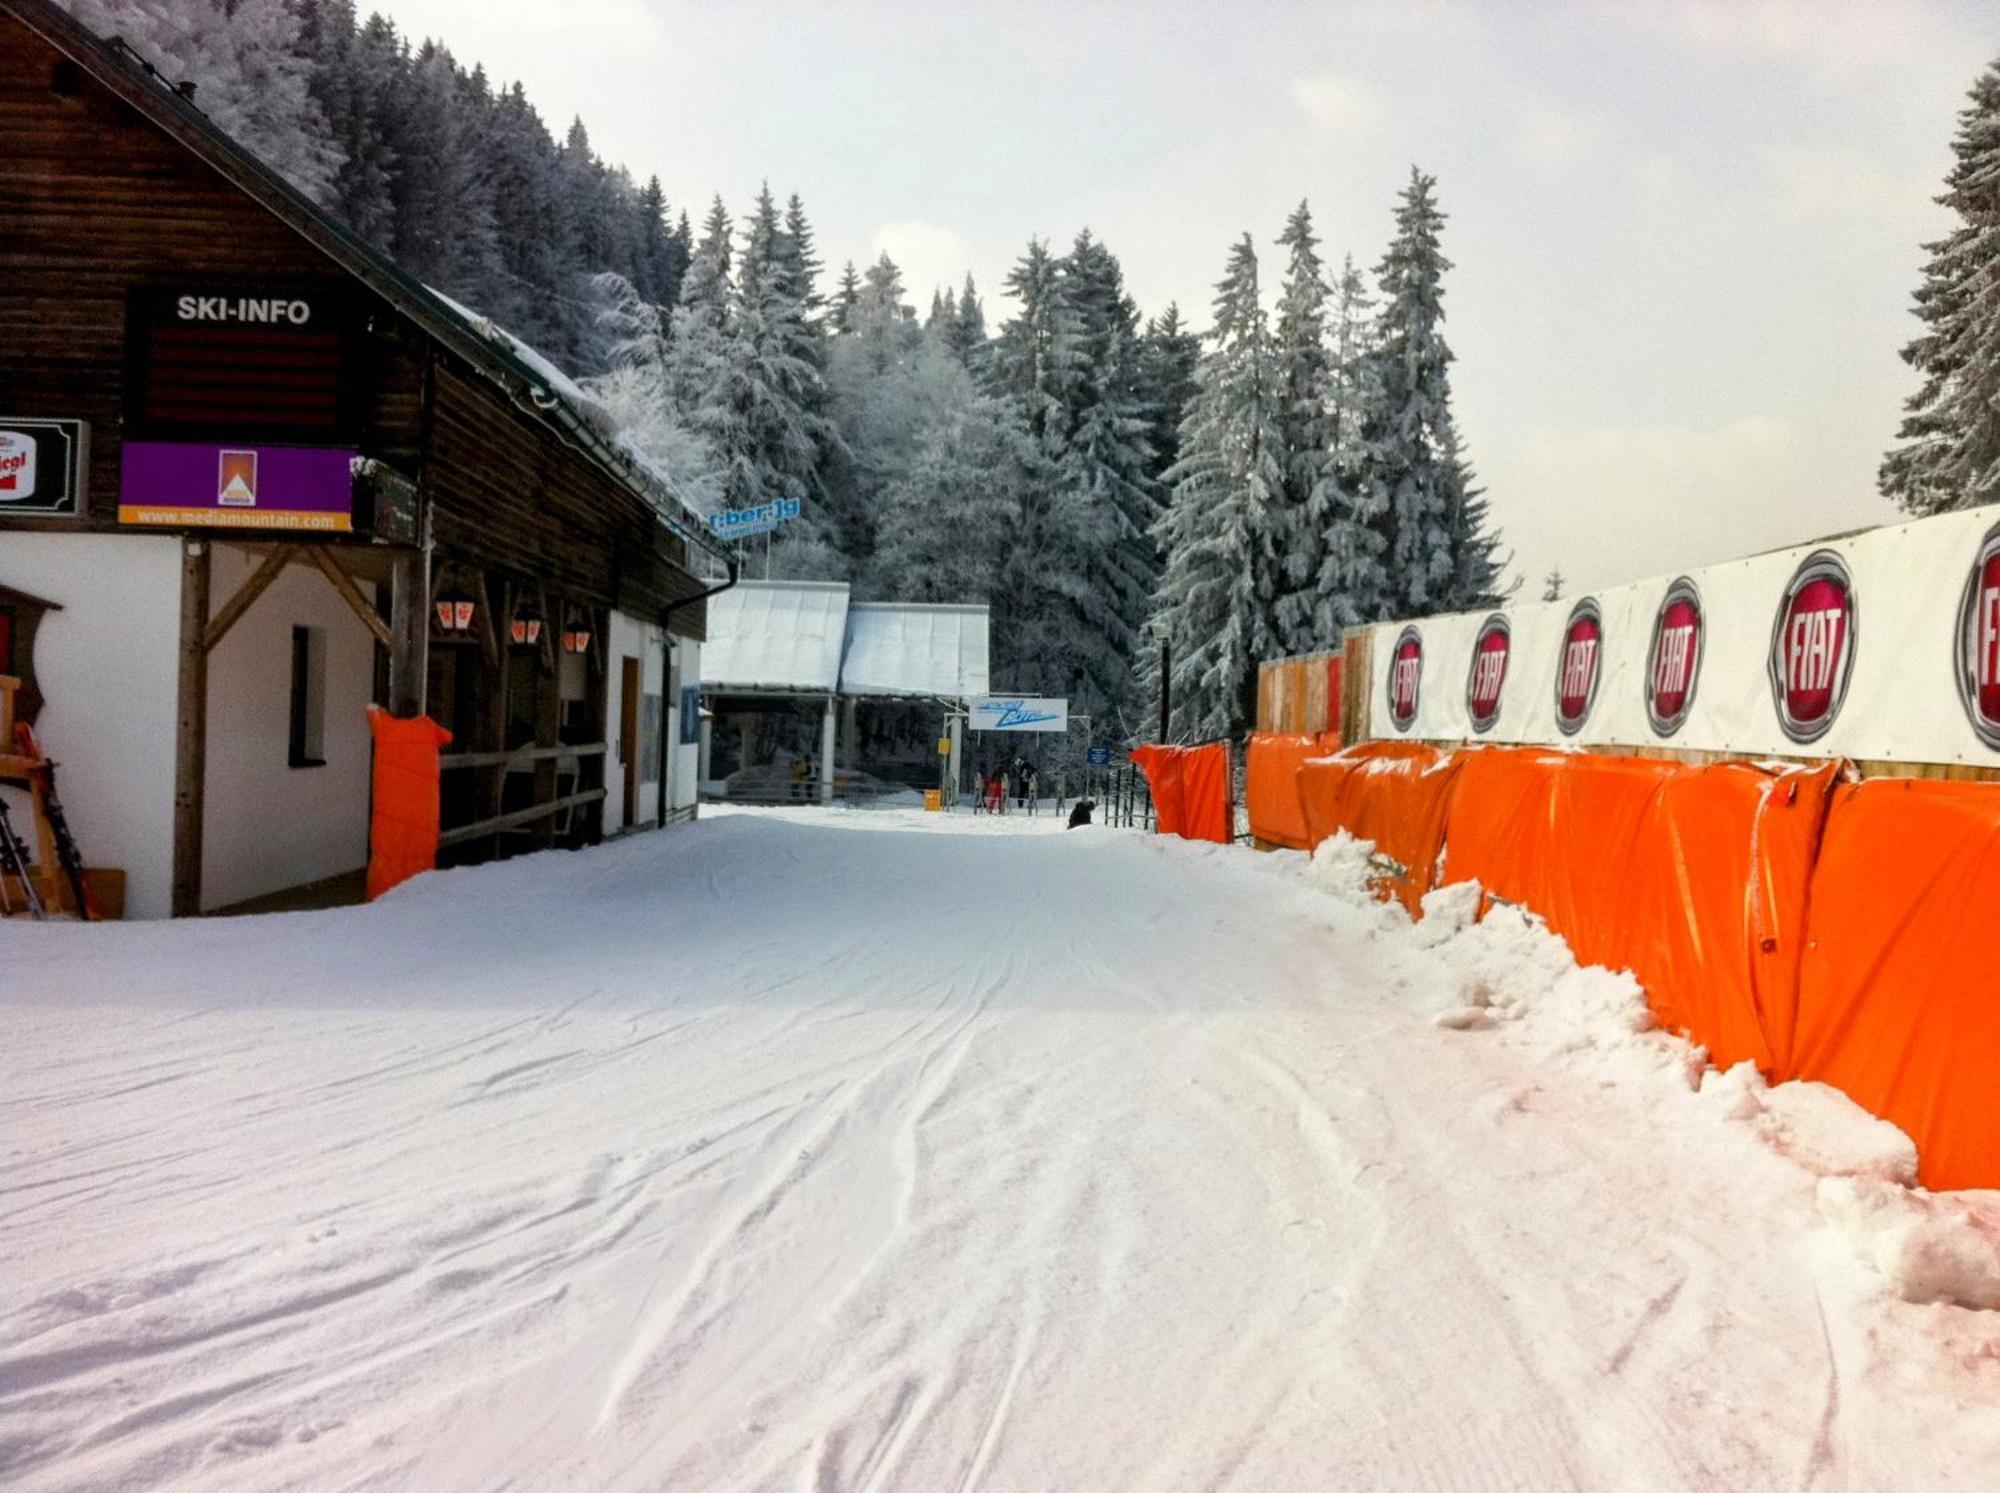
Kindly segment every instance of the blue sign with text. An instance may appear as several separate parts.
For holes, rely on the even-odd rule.
[[[1094,766],[1108,766],[1113,758],[1110,747],[1096,746],[1087,748],[1087,764]]]
[[[725,539],[743,538],[771,532],[784,520],[797,517],[802,509],[799,499],[776,499],[771,502],[740,510],[724,510],[707,515],[706,522],[716,536]]]

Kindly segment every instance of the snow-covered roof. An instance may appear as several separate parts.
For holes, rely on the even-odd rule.
[[[849,587],[839,582],[744,582],[713,597],[707,603],[707,639],[701,651],[702,684],[711,690],[728,688],[833,693],[838,683],[849,609]]]
[[[758,690],[851,695],[962,698],[988,692],[989,612],[985,605],[933,605],[885,602],[853,603],[845,582],[745,581],[708,601],[707,640],[701,652],[702,684],[711,691]]]
[[[988,692],[989,686],[989,611],[985,605],[931,605],[873,602],[852,604],[848,614],[846,647],[840,674],[840,693],[855,696],[902,695],[959,699]]]

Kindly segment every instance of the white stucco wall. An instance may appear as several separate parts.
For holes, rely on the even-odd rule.
[[[62,605],[41,623],[35,668],[46,701],[36,727],[45,749],[59,764],[59,790],[86,863],[126,870],[128,918],[166,917],[170,911],[180,558],[179,542],[167,536],[0,532],[0,582]],[[18,830],[27,833],[24,798],[10,796]]]
[[[347,872],[366,865],[371,747],[366,715],[373,684],[374,638],[316,566],[292,564],[259,598],[210,656],[202,906],[206,910]],[[293,768],[288,764],[293,626],[322,628],[326,650],[323,766]],[[256,554],[219,544],[212,560],[211,609],[219,609],[256,567]]]
[[[607,834],[620,833],[623,820],[624,786],[624,756],[622,683],[624,658],[631,657],[639,660],[641,696],[658,694],[661,687],[663,649],[666,635],[662,629],[615,611],[611,613],[609,648],[608,732],[609,754],[607,761],[604,827]],[[658,809],[658,764],[656,759],[638,762],[633,830],[644,830],[655,826]],[[643,722],[643,699],[638,718]]]
[[[696,805],[698,796],[698,743],[681,744],[680,698],[678,690],[669,702],[668,721],[672,754],[669,781],[669,806],[671,811],[686,810]],[[678,680],[681,685],[697,685],[701,677],[701,642],[677,638],[675,642]]]

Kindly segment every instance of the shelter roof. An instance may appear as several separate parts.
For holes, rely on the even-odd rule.
[[[708,688],[782,691],[833,694],[837,689],[849,610],[849,588],[844,582],[744,582],[708,600],[707,640],[701,655],[702,683]]]
[[[851,696],[908,696],[959,699],[986,693],[989,687],[989,611],[985,605],[934,605],[887,602],[853,603],[848,616],[846,645],[840,676],[840,693]]]

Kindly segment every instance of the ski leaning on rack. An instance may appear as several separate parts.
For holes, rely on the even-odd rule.
[[[79,918],[86,921],[97,920],[97,911],[86,880],[82,858],[67,822],[56,788],[54,764],[42,755],[31,727],[24,721],[15,726],[21,753],[38,764],[32,770],[39,778],[42,809],[55,845],[58,861],[70,888]]]
[[[11,877],[18,882],[24,894],[27,912],[32,919],[42,920],[44,913],[38,892],[30,876],[26,845],[16,834],[5,801],[0,799],[0,916],[12,914],[12,900],[6,889],[6,880]]]

